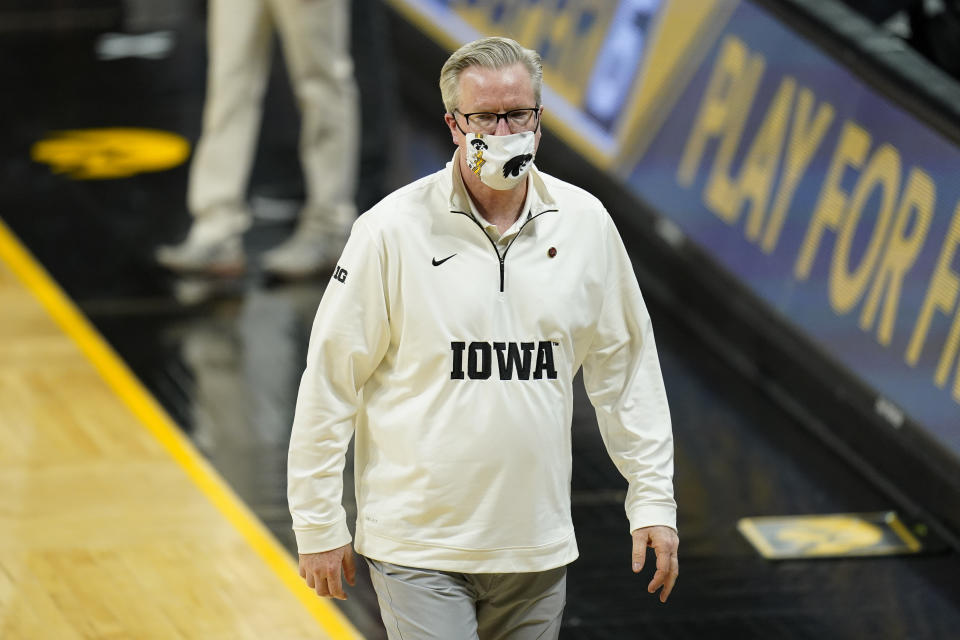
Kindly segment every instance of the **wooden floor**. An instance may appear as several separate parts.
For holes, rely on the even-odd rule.
[[[75,638],[206,638],[359,638],[354,629],[331,603],[320,599],[302,584],[291,559],[217,476],[98,335],[0,222],[0,639]]]

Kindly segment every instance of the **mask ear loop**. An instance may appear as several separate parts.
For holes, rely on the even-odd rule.
[[[457,113],[452,113],[450,114],[454,117],[455,123],[458,129],[464,136],[468,135],[468,133],[461,128],[457,119],[456,114]],[[539,119],[538,121],[538,127],[539,125]]]

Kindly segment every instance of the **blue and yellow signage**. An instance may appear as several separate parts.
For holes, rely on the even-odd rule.
[[[483,35],[507,35],[543,54],[545,123],[593,163],[621,179],[631,190],[682,229],[685,234],[826,353],[877,391],[877,409],[897,427],[907,414],[960,460],[960,175],[960,147],[879,94],[844,67],[748,0],[389,0],[450,50]]]
[[[880,393],[885,413],[895,423],[904,410],[956,454],[960,454],[960,197],[960,148],[881,96],[854,75],[750,3],[741,2],[648,145],[623,176],[633,190],[680,225],[685,232],[794,325]]]
[[[628,156],[657,112],[649,106],[653,98],[671,93],[677,73],[690,66],[688,57],[705,35],[715,31],[732,6],[719,0],[560,0],[390,0],[391,4],[450,50],[485,35],[507,36],[541,53],[544,65],[544,117],[547,125],[561,134],[567,142],[599,166],[609,169]],[[671,42],[675,46],[651,48],[653,38]]]

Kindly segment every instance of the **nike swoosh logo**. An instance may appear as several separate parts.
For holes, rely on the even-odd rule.
[[[457,255],[456,253],[438,261],[435,257],[432,260],[432,265],[434,266],[438,266],[442,264],[451,258]]]

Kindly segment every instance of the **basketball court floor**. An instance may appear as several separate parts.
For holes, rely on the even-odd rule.
[[[363,573],[345,603],[321,601],[300,585],[285,498],[286,444],[311,321],[325,282],[273,283],[263,280],[254,260],[247,275],[232,281],[176,281],[152,265],[152,247],[180,239],[189,222],[184,207],[188,163],[182,141],[197,140],[205,79],[203,25],[186,19],[159,39],[172,44],[162,56],[142,54],[164,46],[141,38],[125,41],[122,56],[105,56],[102,28],[7,32],[1,41],[0,176],[0,628],[1,638],[385,638],[369,581]],[[809,434],[783,406],[745,378],[668,308],[649,296],[675,428],[681,576],[668,605],[661,605],[630,570],[630,542],[622,507],[625,485],[606,456],[587,400],[579,389],[574,416],[573,510],[581,556],[570,568],[562,638],[953,638],[960,627],[960,558],[947,546],[934,543],[921,554],[776,561],[765,560],[736,528],[741,517],[889,511],[904,508]],[[300,188],[296,158],[296,115],[278,62],[271,85],[250,199],[257,221],[245,242],[254,257],[289,234]],[[438,110],[426,114],[399,91],[373,148],[386,153],[367,168],[382,175],[382,183],[362,185],[360,201],[368,201],[442,165],[452,151]],[[550,172],[550,147],[544,147],[537,163]],[[390,55],[402,66],[406,55],[400,50]],[[147,136],[130,145],[122,136]]]

